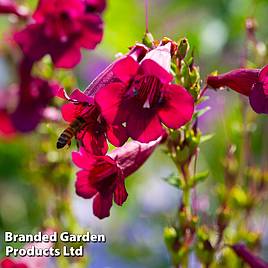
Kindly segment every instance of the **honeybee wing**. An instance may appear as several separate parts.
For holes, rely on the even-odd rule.
[[[102,88],[106,86],[111,83],[118,82],[120,81],[115,75],[113,72],[113,66],[121,59],[118,59],[109,65],[92,81],[85,90],[84,93],[85,95],[89,96],[94,97],[97,92]]]

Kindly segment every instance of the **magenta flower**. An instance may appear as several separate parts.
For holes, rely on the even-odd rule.
[[[37,9],[33,15],[33,22],[29,24],[26,28],[19,32],[15,33],[14,38],[21,48],[26,57],[34,61],[41,59],[44,55],[49,54],[57,68],[72,68],[80,62],[81,56],[80,48],[90,49],[94,49],[101,40],[103,35],[102,22],[100,15],[96,12],[87,10],[87,5],[85,1],[77,0],[71,0],[67,1],[63,0],[40,0]],[[97,4],[96,8],[101,8]]]
[[[21,6],[18,6],[14,0],[0,0],[0,14],[13,14],[21,18],[26,18],[28,16],[28,12],[27,9]]]
[[[251,94],[252,88],[255,83],[258,82],[259,70],[253,69],[238,69],[236,70],[230,71],[230,72],[215,76],[210,75],[207,79],[207,85],[215,89],[222,87],[228,87],[236,91],[241,94],[248,96]]]
[[[164,46],[160,46],[146,54],[146,55],[140,63],[132,57],[128,56],[114,65],[113,70],[114,74],[122,81],[120,82],[111,83],[98,91],[95,97],[96,102],[100,107],[102,114],[107,121],[112,124],[121,124],[125,122],[128,136],[141,142],[148,142],[156,139],[165,133],[161,123],[170,128],[178,128],[190,121],[194,108],[194,101],[191,95],[181,86],[170,84],[173,78],[169,71],[171,62],[170,49],[171,44],[169,43]]]
[[[5,109],[0,109],[0,136],[9,137],[13,136],[16,132],[16,131],[13,125],[9,115]]]
[[[256,113],[261,113],[268,114],[268,65],[266,65],[259,73],[259,77],[258,82],[253,85],[251,93],[249,97],[250,103],[253,109]]]
[[[252,268],[268,268],[268,263],[267,263],[263,260],[252,253],[250,251],[244,244],[236,244],[231,247],[238,256]]]
[[[84,94],[78,89],[74,90],[69,97],[62,88],[59,93],[59,97],[63,98],[69,101],[69,103],[62,106],[62,115],[64,120],[72,124],[78,117],[83,119],[79,119],[81,123],[75,134],[76,138],[80,141],[83,147],[90,153],[97,155],[103,155],[107,153],[108,147],[106,137],[113,145],[118,147],[124,144],[127,139],[126,132],[125,128],[120,125],[108,125],[101,115],[99,109],[94,103],[94,99]],[[65,146],[62,139],[60,138],[57,144],[57,148],[61,148]]]
[[[16,262],[9,258],[5,258],[1,261],[0,265],[1,263],[1,268],[27,268],[29,267],[25,264],[21,262]]]
[[[46,81],[39,78],[31,77],[24,77],[25,81],[22,81],[19,91],[19,100],[16,108],[14,112],[10,115],[13,124],[16,129],[21,132],[28,132],[34,130],[42,119],[44,111],[51,101],[59,87],[58,85],[53,83],[49,83]]]
[[[207,81],[207,85],[211,87],[216,89],[222,87],[228,87],[236,91],[241,94],[248,96],[251,105],[253,109],[256,113],[261,113],[268,114],[268,65],[261,69],[262,70],[256,69],[240,69],[234,70],[230,72],[216,76],[208,76]]]
[[[147,47],[142,44],[136,44],[136,45],[132,47],[128,54],[114,61],[101,72],[88,86],[85,91],[86,95],[94,97],[99,90],[108,85],[112,83],[121,82],[125,82],[120,80],[121,76],[121,73],[117,71],[118,69],[117,65],[118,66],[119,64],[122,69],[130,67],[129,66],[129,59],[130,57],[134,59],[136,61],[141,61],[149,50]]]
[[[106,0],[85,0],[86,4],[86,8],[87,12],[99,12],[99,13],[103,12],[106,7]]]
[[[27,256],[26,254],[26,256],[14,258],[5,258],[0,261],[0,268],[44,268],[48,267],[49,259],[49,257],[45,256]],[[29,243],[24,246],[25,249],[29,249],[33,248],[42,250],[49,249],[53,246],[54,242],[37,242],[33,243]],[[50,235],[55,231],[52,229],[47,229],[42,233]]]
[[[113,201],[120,206],[127,200],[127,194],[124,181],[126,177],[130,175],[138,169],[147,159],[152,153],[156,147],[161,141],[162,137],[147,144],[139,143],[134,141],[124,145],[124,146],[115,150],[106,156],[94,156],[89,154],[84,150],[82,149],[78,152],[73,152],[72,157],[73,161],[81,170],[77,172],[77,178],[75,186],[76,188],[76,193],[80,196],[86,199],[94,198],[93,203],[93,211],[94,215],[101,219],[109,216]]]

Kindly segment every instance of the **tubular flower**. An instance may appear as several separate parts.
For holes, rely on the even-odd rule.
[[[87,12],[97,12],[102,13],[106,7],[106,0],[85,0],[86,4],[86,8]]]
[[[0,267],[3,268],[27,268],[29,267],[25,264],[21,262],[16,262],[9,258],[6,258],[2,260],[0,264],[2,265]]]
[[[257,82],[258,82],[259,70],[253,69],[237,69],[224,74],[219,75],[215,76],[208,76],[207,81],[207,85],[211,87],[216,89],[222,87],[228,87],[236,91],[241,94],[248,96],[250,95],[252,90],[252,86]]]
[[[123,68],[128,68],[129,66],[129,59],[130,57],[137,61],[141,61],[144,57],[148,51],[148,48],[142,44],[136,44],[136,45],[132,47],[128,54],[114,61],[93,80],[86,89],[85,92],[86,95],[94,97],[99,90],[104,87],[112,83],[120,82],[124,82],[120,80],[121,76],[120,72],[117,72],[118,68],[117,66],[120,65],[122,69]]]
[[[79,0],[72,0],[68,1],[62,0],[40,0],[37,9],[33,15],[33,22],[29,24],[26,28],[19,32],[15,33],[14,38],[23,51],[24,55],[34,61],[41,59],[44,55],[49,54],[57,68],[72,68],[80,62],[81,57],[80,48],[90,49],[94,49],[101,40],[103,35],[102,22],[100,15],[97,12],[88,10],[86,2]],[[97,10],[100,6],[96,6]]]
[[[231,247],[238,256],[252,268],[268,268],[268,263],[267,263],[263,260],[252,253],[249,250],[244,244],[236,244]]]
[[[28,132],[34,130],[42,119],[44,110],[48,105],[54,96],[56,91],[58,90],[58,84],[49,83],[46,81],[39,78],[32,77],[28,77],[26,83],[25,81],[21,84],[19,92],[19,99],[18,104],[14,112],[10,115],[13,124],[16,129],[21,132]]]
[[[207,85],[211,87],[216,89],[222,87],[228,87],[244,95],[248,96],[251,105],[253,109],[256,113],[261,113],[268,114],[268,66],[266,66],[260,70],[258,69],[239,69],[231,71],[227,73],[216,76],[208,76],[207,81]]]
[[[170,73],[171,57],[170,52],[171,42],[163,46],[159,46],[147,53],[140,63],[129,55],[114,65],[113,70],[115,74],[122,82],[111,83],[98,91],[95,97],[96,102],[99,106],[102,114],[107,121],[112,124],[121,124],[125,122],[128,136],[141,142],[148,142],[154,140],[163,134],[164,130],[161,123],[170,128],[178,128],[190,121],[194,108],[194,101],[191,95],[181,86],[170,84],[173,78]]]
[[[6,137],[10,137],[16,133],[16,131],[11,121],[10,117],[5,109],[0,109],[0,137],[2,136]]]
[[[14,258],[5,258],[1,260],[0,261],[0,268],[44,268],[48,267],[49,261],[49,257],[48,257],[44,254],[37,254],[37,256],[29,256],[27,255],[22,257]],[[24,249],[27,250],[31,250],[36,249],[34,250],[39,251],[48,250],[53,247],[54,242],[37,242],[33,243],[25,244]],[[42,233],[47,234],[51,234],[55,231],[52,229],[47,229]]]
[[[17,5],[14,0],[0,0],[0,14],[13,14],[21,18],[26,18],[28,16],[28,12],[26,8]]]
[[[73,134],[81,143],[84,148],[90,153],[97,155],[102,155],[106,154],[108,147],[107,143],[106,138],[115,146],[120,146],[124,144],[127,139],[125,128],[121,125],[113,126],[108,125],[101,115],[99,109],[94,103],[94,99],[86,95],[77,89],[73,91],[69,97],[63,89],[61,89],[58,96],[65,99],[70,102],[62,106],[62,115],[65,121],[70,123],[70,127],[69,133]],[[63,148],[66,144],[71,142],[67,138],[64,131],[57,143],[57,148]]]
[[[258,82],[253,85],[252,90],[252,91],[249,97],[250,103],[253,109],[256,113],[261,113],[268,114],[268,65],[265,66],[265,67],[260,70]]]
[[[152,153],[156,147],[161,142],[162,137],[156,140],[146,144],[133,141],[117,149],[105,156],[94,156],[89,154],[81,148],[79,152],[73,152],[72,157],[73,162],[82,170],[78,171],[75,187],[76,187],[76,193],[80,196],[86,199],[94,198],[93,203],[93,211],[94,215],[101,219],[109,216],[113,201],[120,206],[126,201],[128,194],[127,194],[124,181],[126,177],[130,175],[138,169],[147,159]]]

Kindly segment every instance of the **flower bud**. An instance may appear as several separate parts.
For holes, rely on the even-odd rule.
[[[252,253],[244,244],[236,244],[232,246],[231,247],[238,256],[252,268],[268,268],[268,263],[267,263],[263,260],[257,256]]]
[[[183,60],[186,56],[189,50],[189,43],[187,39],[185,38],[183,38],[179,40],[178,45],[178,50],[177,54],[180,60]]]
[[[252,88],[255,83],[258,82],[259,70],[257,69],[237,69],[224,74],[218,75],[213,76],[213,75],[208,76],[207,81],[207,85],[215,89],[217,89],[223,87],[228,87],[238,92],[247,96],[249,96],[251,93]]]

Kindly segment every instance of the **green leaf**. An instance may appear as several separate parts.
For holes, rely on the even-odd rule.
[[[201,136],[200,141],[200,143],[203,143],[209,140],[214,137],[214,134],[209,134]]]
[[[194,120],[200,117],[205,114],[205,113],[211,109],[208,105],[207,107],[204,108],[195,112],[193,116],[193,120]]]
[[[164,178],[165,181],[171,185],[179,189],[182,189],[184,187],[184,183],[182,179],[177,175],[176,176],[173,172],[171,175],[166,178]]]
[[[196,104],[199,104],[209,99],[209,96],[203,96],[197,100]]]
[[[201,182],[202,182],[208,177],[209,173],[209,171],[203,171],[205,172],[201,172],[197,174],[191,178],[189,183],[191,187],[195,186],[196,185]]]

